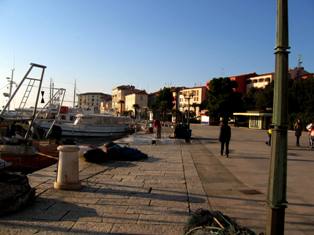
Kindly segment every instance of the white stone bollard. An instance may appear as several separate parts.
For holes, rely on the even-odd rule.
[[[59,156],[58,166],[57,173],[57,179],[55,183],[54,181],[54,188],[57,189],[67,189],[71,190],[75,189],[79,189],[81,186],[79,179],[79,164],[78,160],[79,156],[79,147],[78,147],[74,145],[60,145],[62,146],[58,146]]]

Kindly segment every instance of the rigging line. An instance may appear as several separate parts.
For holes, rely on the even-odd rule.
[[[9,84],[5,85],[1,88],[0,89],[0,90],[4,89],[7,85],[8,86],[8,85]]]

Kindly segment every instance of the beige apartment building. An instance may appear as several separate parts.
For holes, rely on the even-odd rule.
[[[179,111],[184,112],[188,110],[188,109],[190,105],[190,111],[194,111],[196,114],[196,116],[200,116],[200,104],[205,100],[206,96],[206,87],[204,86],[199,86],[201,87],[185,88],[177,92],[172,93],[180,95],[177,97],[174,96],[174,101],[179,103],[180,104],[176,106],[179,108]]]
[[[125,110],[126,112],[125,105],[125,96],[133,93],[137,91],[134,86],[130,85],[122,85],[112,89],[112,109],[113,109],[115,113],[119,114],[124,112]]]
[[[274,77],[274,73],[267,73],[252,77],[251,77],[246,80],[247,88],[246,86],[246,91],[248,92],[250,88],[254,87],[255,88],[264,88],[273,81]]]
[[[133,112],[134,115],[135,113],[135,106],[133,105],[137,105],[137,112],[140,113],[144,112],[148,107],[148,94],[144,91],[138,91],[136,92],[125,96],[125,110]]]
[[[107,99],[101,102],[100,105],[100,113],[106,113],[114,111],[112,109],[112,99],[110,95],[110,99]]]
[[[105,102],[106,100],[111,99],[111,95],[99,92],[88,92],[86,93],[82,93],[77,95],[78,97],[78,107],[84,110],[88,110],[95,113],[99,113],[100,112],[100,108],[101,102]]]

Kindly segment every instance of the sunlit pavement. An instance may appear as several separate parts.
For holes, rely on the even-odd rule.
[[[268,180],[268,171],[270,155],[270,147],[265,144],[267,137],[265,130],[255,130],[244,128],[236,128],[232,127],[232,136],[230,144],[230,153],[229,158],[220,157],[220,146],[217,139],[219,132],[219,127],[212,127],[196,125],[193,128],[193,135],[208,149],[209,155],[193,156],[193,159],[210,202],[213,207],[226,213],[241,223],[255,229],[255,231],[263,231],[265,227],[266,215],[266,200]],[[287,193],[288,207],[286,210],[286,234],[314,234],[314,187],[311,186],[314,179],[313,173],[314,169],[314,151],[309,151],[307,133],[303,132],[300,142],[301,146],[296,148],[294,132],[288,131],[288,172]],[[208,172],[215,172],[216,177],[211,178],[214,174]]]
[[[109,162],[101,165],[89,163],[80,158],[80,177],[83,188],[78,191],[62,191],[53,189],[53,185],[56,175],[56,165],[34,173],[29,176],[32,186],[36,188],[37,198],[35,203],[22,211],[0,218],[0,234],[71,233],[82,234],[86,233],[101,234],[182,234],[184,225],[191,212],[200,207],[209,209],[218,210],[235,219],[241,224],[250,228],[257,232],[264,231],[265,227],[266,197],[270,151],[270,147],[265,144],[266,138],[266,131],[251,130],[244,128],[232,128],[232,134],[230,158],[221,157],[217,138],[219,129],[215,127],[196,125],[192,125],[192,140],[190,145],[183,140],[176,140],[168,137],[173,129],[163,128],[162,138],[151,144],[155,138],[154,134],[140,134],[116,141],[137,148],[149,155],[149,159],[144,161],[130,162]],[[294,135],[291,131],[289,135],[288,178],[288,207],[286,211],[286,234],[314,234],[314,190],[312,186],[314,167],[314,151],[309,151],[307,147],[307,137],[303,135],[301,141],[301,147],[294,147]]]

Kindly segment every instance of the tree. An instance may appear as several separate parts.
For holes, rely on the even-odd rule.
[[[261,90],[263,89],[259,88],[251,87],[248,92],[243,96],[244,108],[246,110],[255,110],[256,108],[256,95],[257,93],[263,91]]]
[[[135,114],[135,120],[137,117],[138,109],[141,107],[137,104],[133,104],[133,106]]]
[[[314,116],[314,78],[304,80],[294,80],[290,79],[288,85],[288,105],[289,123],[289,127],[293,129],[293,125],[298,117],[304,123],[311,123]],[[274,83],[271,83],[263,89],[251,88],[247,94],[243,98],[245,105],[245,110],[264,110],[273,106],[273,89]]]
[[[288,98],[289,102],[288,103],[289,123],[289,127],[292,128],[295,121],[298,117],[304,123],[309,123],[313,121],[314,113],[314,78],[303,80],[290,80],[289,83]]]
[[[272,108],[273,106],[273,102],[274,84],[273,82],[269,84],[266,87],[256,94],[256,108],[259,110],[265,110],[268,108]]]
[[[165,115],[169,112],[171,112],[173,105],[172,101],[173,101],[172,93],[170,89],[165,87],[159,91],[159,95],[157,97],[154,106],[153,104],[153,109],[155,113],[158,113],[162,115],[163,119],[164,121],[165,119]]]
[[[231,116],[233,112],[238,111],[243,111],[243,106],[242,95],[239,93],[234,91],[237,86],[236,82],[231,80],[228,78],[224,78],[213,78],[208,84],[208,104],[207,106],[210,116],[217,120],[220,116],[221,117],[227,118]]]

